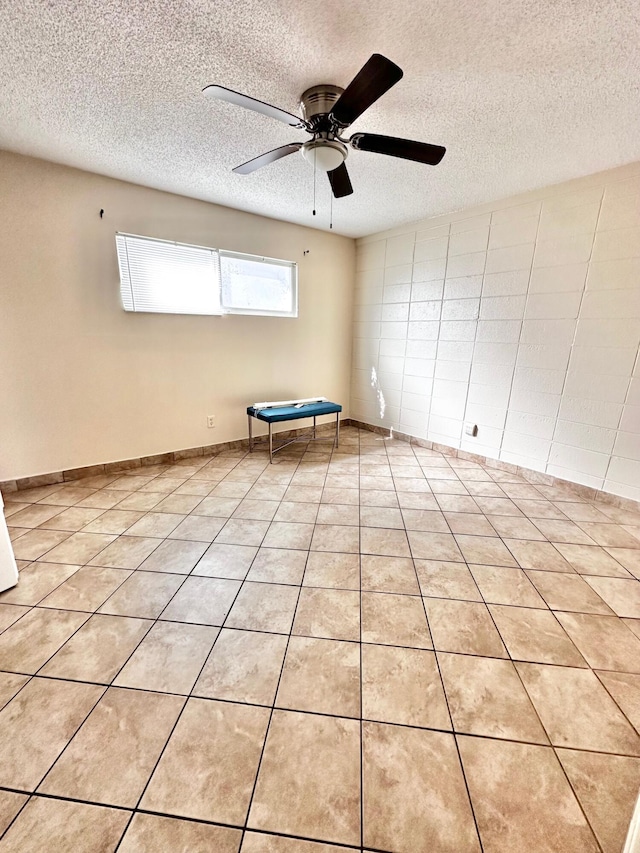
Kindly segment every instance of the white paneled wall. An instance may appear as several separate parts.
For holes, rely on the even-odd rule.
[[[640,342],[640,163],[500,202],[362,239],[358,244],[351,413],[354,418],[520,465],[631,498],[640,499],[640,368],[637,361]],[[478,424],[478,435],[473,439],[464,433],[464,424]],[[382,418],[377,392],[382,392],[386,408]]]

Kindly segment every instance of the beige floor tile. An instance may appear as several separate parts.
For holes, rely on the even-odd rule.
[[[117,686],[181,694],[187,694],[191,691],[218,634],[218,628],[209,626],[164,622],[157,622],[151,629],[126,663],[113,683]]]
[[[0,672],[0,709],[4,707],[18,692],[29,680],[29,676],[15,673]],[[0,824],[1,822],[1,808],[0,810]]]
[[[187,704],[153,775],[141,803],[142,808],[192,818],[242,826],[245,820],[269,720],[269,709],[201,699],[189,699]]]
[[[578,522],[586,521],[591,522],[607,522],[611,520],[596,507],[590,504],[582,502],[575,503],[567,501],[557,503],[558,508],[562,510],[563,514],[573,521]]]
[[[220,533],[224,526],[224,519],[219,518],[194,515],[189,515],[182,521],[177,526],[169,535],[169,539],[204,542],[211,543]],[[236,522],[237,524],[267,524],[263,522]],[[252,544],[250,543],[239,543],[242,544]]]
[[[360,524],[367,527],[382,528],[392,528],[404,530],[404,523],[402,514],[398,508],[390,507],[376,507],[364,506],[360,508]]]
[[[216,537],[216,542],[227,544],[231,544],[255,546],[260,546],[264,539],[269,527],[269,522],[265,521],[251,521],[231,518],[226,522]]]
[[[577,667],[587,667],[586,662],[559,623],[555,615],[547,610],[543,610],[496,605],[489,605],[489,609],[512,659],[517,660]]]
[[[40,850],[71,851],[75,853],[113,853],[130,817],[129,811],[48,798],[34,797],[27,804],[2,841],[2,853],[23,853]]]
[[[97,490],[77,486],[64,484],[60,490],[48,496],[44,502],[51,505],[72,506],[82,500],[92,495]]]
[[[409,531],[408,535],[412,556],[416,559],[441,560],[446,561],[463,562],[465,561],[452,534]]]
[[[425,509],[402,509],[402,515],[406,529],[414,531],[437,533],[449,533],[450,529],[443,512]]]
[[[67,539],[71,535],[67,532],[57,531],[50,531],[39,529],[32,529],[27,532],[17,540],[13,542],[13,549],[16,559],[27,560],[36,560]],[[70,561],[58,561],[56,562],[68,562]]]
[[[480,491],[476,492],[476,486],[466,483],[467,487],[474,497],[482,512],[486,514],[490,521],[492,516],[504,518],[509,516],[522,518],[523,512],[511,499],[504,497],[500,497],[502,490],[500,490],[494,494],[487,492],[480,486]],[[493,486],[499,489],[494,483]]]
[[[120,492],[122,500],[116,505],[117,509],[126,510],[134,510],[146,512],[152,509],[162,500],[163,496],[160,494],[145,492],[136,492],[130,493],[124,492]]]
[[[586,581],[611,608],[615,614],[621,617],[640,618],[640,585],[637,580],[605,577],[587,577]]]
[[[216,485],[210,493],[211,496],[237,499],[241,499],[247,495],[251,490],[253,485],[251,482],[244,483],[240,481],[236,482],[226,481]],[[270,499],[269,495],[262,497],[256,499]]]
[[[3,834],[9,825],[28,799],[27,795],[9,791],[0,791],[0,835]]]
[[[122,616],[128,616],[151,619],[157,618],[183,582],[183,576],[164,573],[133,572],[123,583],[104,603],[99,609],[100,613]],[[123,574],[128,574],[120,569],[111,571],[119,571]]]
[[[515,516],[493,515],[489,515],[488,519],[501,537],[506,538],[522,539],[533,541],[544,541],[545,537],[529,519]]]
[[[350,853],[353,849],[335,845],[312,842],[257,832],[249,831],[245,833],[240,853]]]
[[[474,737],[459,737],[458,742],[470,794],[484,849],[488,853],[512,853],[529,850],[538,853],[597,853],[598,846],[552,749],[547,747]]]
[[[360,523],[360,514],[359,507],[353,505],[327,504],[320,504],[318,510],[315,520],[318,524],[358,526]],[[295,505],[300,507],[300,504]]]
[[[29,564],[20,571],[18,584],[12,588],[0,593],[0,602],[6,604],[14,604],[35,605],[56,588],[78,571],[78,565],[53,564],[38,562]]]
[[[188,577],[162,613],[160,617],[164,620],[221,626],[226,618],[241,585],[240,581],[203,577]]]
[[[308,549],[310,545],[314,529],[314,524],[303,524],[283,522],[272,522],[262,542],[263,547],[290,549]]]
[[[399,504],[395,492],[388,492],[377,489],[363,489],[360,493],[360,506],[376,506],[397,507]]]
[[[361,596],[362,620],[362,642],[426,649],[432,649],[433,645],[421,599],[416,596],[363,592]]]
[[[89,523],[83,528],[83,532],[119,535],[125,532],[129,528],[143,517],[144,513],[140,511],[111,509],[105,512],[101,511],[101,514],[94,520]],[[74,510],[78,510],[77,506]]]
[[[558,612],[556,616],[565,630],[591,667],[626,672],[640,673],[640,642],[621,620],[613,616],[604,616],[588,614]]]
[[[286,491],[284,496],[284,500],[292,502],[310,502],[312,503],[321,501],[322,491],[323,491],[322,486],[298,486],[290,485]]]
[[[231,517],[241,502],[241,497],[227,497],[216,494],[214,489],[214,493],[203,499],[197,506],[194,512],[197,516],[225,518]]]
[[[40,672],[47,676],[109,684],[150,628],[152,623],[148,620],[102,615],[92,615],[82,627],[51,659]]]
[[[25,606],[10,604],[6,604],[0,603],[0,633],[12,625],[26,613],[29,611],[29,607]]]
[[[400,506],[403,510],[411,510],[432,511],[441,512],[440,507],[433,494],[423,493],[414,493],[398,490],[397,495],[397,499]],[[397,494],[393,492],[389,494]],[[364,489],[366,487],[360,486]]]
[[[547,609],[547,605],[530,581],[524,571],[520,569],[499,566],[479,565],[470,565],[469,568],[481,592],[485,602],[490,603]]]
[[[272,706],[274,700],[288,639],[283,635],[223,628],[193,690],[195,696],[239,702]]]
[[[201,500],[201,496],[182,493],[178,494],[174,493],[160,501],[156,506],[154,511],[158,513],[173,513],[185,515],[191,512],[197,507]]]
[[[337,525],[316,525],[314,531],[312,541],[310,547],[312,551],[321,551],[351,553],[358,553],[360,544],[359,528]]]
[[[575,573],[575,571],[571,565],[551,543],[516,539],[505,539],[504,543],[516,559],[518,564],[523,568],[543,571]]]
[[[208,851],[219,853],[238,853],[243,832],[239,830],[202,823],[141,813],[136,813],[118,849],[118,853],[149,853],[149,851],[180,853],[198,853]]]
[[[258,552],[246,580],[259,582],[301,585],[307,558],[307,551],[263,547]]]
[[[415,565],[422,595],[432,597],[461,599],[473,601],[483,601],[482,597],[470,572],[465,564],[436,560],[416,560]]]
[[[272,521],[279,505],[279,501],[252,500],[254,499],[245,498],[240,503],[234,512],[233,517],[238,519]]]
[[[496,531],[484,515],[475,513],[453,512],[446,512],[444,516],[450,529],[453,534],[492,537],[497,537]]]
[[[122,535],[115,540],[90,561],[90,565],[126,569],[136,569],[163,541],[158,538],[135,537],[130,535]],[[99,534],[75,534],[79,535],[87,535],[95,536]]]
[[[500,658],[508,657],[506,651],[485,604],[445,599],[425,598],[424,601],[435,650]]]
[[[640,737],[632,728],[602,686],[592,671],[527,663],[517,663],[516,666],[553,745],[558,746],[640,756]]]
[[[629,573],[609,554],[599,546],[564,544],[558,543],[555,547],[578,573],[586,575],[598,575],[629,578]]]
[[[302,587],[293,625],[293,634],[330,639],[360,641],[360,596],[356,591],[333,589]]]
[[[165,540],[138,566],[138,570],[173,573],[185,575],[191,572],[207,549],[207,543],[198,542],[171,540]]]
[[[93,508],[86,508],[72,507],[62,511],[40,525],[41,529],[48,529],[73,532],[77,532],[93,521],[102,514],[102,510]],[[20,520],[16,523],[20,524]]]
[[[273,520],[284,522],[315,523],[318,514],[319,504],[312,503],[283,502],[280,503]]]
[[[185,515],[180,514],[154,511],[148,513],[128,528],[127,535],[141,537],[164,538],[171,534],[185,518]]]
[[[571,574],[550,572],[526,571],[528,576],[551,609],[607,615],[613,615],[612,611],[597,593],[578,574]]]
[[[345,717],[360,717],[360,649],[358,644],[324,639],[301,637],[291,637],[277,695],[276,705],[281,708]]]
[[[510,566],[517,567],[517,563],[500,538],[464,535],[456,535],[455,539],[465,559],[469,563],[500,566]]]
[[[46,522],[65,510],[60,506],[50,506],[46,504],[31,504],[15,513],[8,515],[5,514],[7,518],[11,518],[11,526],[30,528],[35,528]]]
[[[467,734],[544,744],[548,744],[548,740],[535,711],[511,661],[454,654],[437,653],[455,731]]]
[[[42,601],[40,606],[68,610],[76,610],[93,612],[130,576],[131,572],[125,570],[90,566],[83,566],[73,574]]]
[[[594,540],[583,531],[578,525],[571,521],[567,520],[543,519],[535,519],[535,525],[547,539],[553,542],[589,545],[596,544]]]
[[[365,644],[362,648],[362,699],[363,717],[370,720],[439,729],[451,730],[451,724],[434,652],[410,648]]]
[[[303,582],[303,586],[338,588],[356,590],[360,590],[360,558],[358,554],[336,553],[309,551]]]
[[[105,689],[95,685],[72,683],[50,679],[36,678],[30,681],[0,713],[3,737],[0,753],[0,785],[27,791],[34,790],[57,757],[73,736]]]
[[[290,834],[332,842],[356,845],[360,844],[360,723],[354,720],[276,710],[273,715],[257,782],[248,822],[250,828]]]
[[[133,808],[138,801],[177,719],[185,701],[182,697],[157,694],[144,691],[109,688],[103,696],[39,787],[39,792],[97,803]]]
[[[278,584],[270,584],[254,583],[245,581],[226,620],[226,627],[250,630],[280,633],[290,633],[299,592],[298,587]]]
[[[274,482],[258,482],[251,486],[249,490],[246,494],[248,498],[260,500],[283,500],[287,487],[283,484],[278,484]],[[231,483],[225,484],[223,482],[222,486],[226,485],[231,486]]]
[[[364,843],[366,847],[410,853],[479,853],[480,847],[453,736],[446,733],[366,722],[363,726],[363,771]]]
[[[0,636],[0,669],[10,671],[33,674],[79,629],[88,618],[88,614],[77,612],[34,608],[17,621]]]
[[[74,533],[46,554],[46,562],[51,562],[84,565],[112,543],[116,537],[112,535],[87,533]]]
[[[638,579],[640,579],[640,550],[636,548],[608,548],[604,549],[619,563]],[[18,556],[16,551],[16,557]]]
[[[214,541],[207,549],[193,570],[193,574],[198,576],[215,577],[242,580],[246,577],[248,571],[258,551],[258,547],[252,546],[220,544]]]
[[[420,593],[413,562],[411,558],[365,555],[361,556],[361,568],[362,590],[419,595]]]
[[[464,494],[452,494],[437,494],[436,499],[439,506],[443,512],[476,513],[481,513],[481,510],[473,498]]]
[[[640,759],[559,749],[557,754],[601,846],[604,853],[619,853],[623,847],[640,785]]]
[[[596,671],[596,673],[602,683],[634,727],[640,732],[640,675],[628,673]]]
[[[581,521],[578,526],[597,544],[601,546],[632,548],[640,547],[640,544],[634,536],[619,525],[610,523],[587,522]]]

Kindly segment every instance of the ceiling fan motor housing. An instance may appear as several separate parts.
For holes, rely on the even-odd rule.
[[[310,124],[313,131],[327,131],[331,128],[326,118],[344,90],[340,87],[332,84],[321,84],[307,89],[302,95],[300,101],[300,108],[304,120]]]

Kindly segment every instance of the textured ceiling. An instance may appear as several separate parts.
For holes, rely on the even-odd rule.
[[[351,128],[443,144],[449,149],[443,163],[435,168],[352,150],[347,162],[356,194],[334,203],[334,230],[354,237],[640,159],[640,3],[636,0],[351,0],[180,0],[0,0],[0,147],[138,183],[306,225],[328,227],[329,185],[323,174],[318,189],[318,217],[312,218],[313,172],[297,153],[245,178],[231,173],[232,167],[271,148],[307,138],[305,133],[225,103],[214,103],[200,94],[204,84],[219,83],[295,112],[303,89],[323,81],[345,86],[373,51],[383,53],[403,68],[405,77]]]

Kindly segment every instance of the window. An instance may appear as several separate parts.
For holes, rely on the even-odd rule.
[[[297,265],[291,262],[132,235],[117,233],[116,242],[120,274],[121,303],[126,311],[184,314],[218,315],[226,313],[297,317]]]

